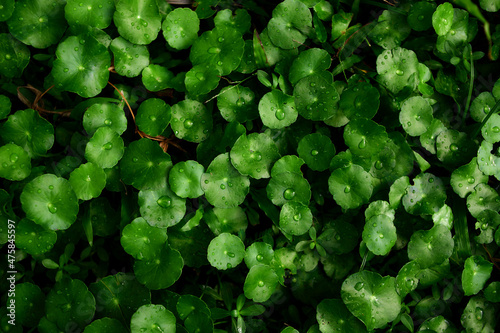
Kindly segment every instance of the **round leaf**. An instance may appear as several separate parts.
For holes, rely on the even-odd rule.
[[[213,238],[208,247],[207,252],[207,258],[211,265],[219,270],[224,270],[233,268],[241,263],[245,256],[245,245],[239,237],[228,233],[222,233],[216,237]]]
[[[171,116],[171,110],[169,105],[168,105],[162,100],[158,98],[149,98],[141,103],[137,111],[136,118],[136,123],[139,129],[150,136],[155,137],[163,133],[166,128],[170,122]]]
[[[276,6],[272,13],[272,18],[268,23],[268,29],[269,37],[274,45],[284,49],[291,49],[299,46],[304,43],[308,34],[312,27],[312,16],[310,11],[305,4],[298,0],[285,0]]]
[[[496,310],[495,306],[480,296],[475,296],[470,299],[465,308],[461,317],[461,323],[466,330],[466,331],[471,332],[492,333],[495,332],[496,320]]]
[[[474,295],[480,292],[483,288],[486,282],[490,277],[491,273],[493,269],[493,264],[482,257],[477,255],[475,256],[471,256],[467,258],[464,265],[464,269],[462,273],[462,285],[465,295],[468,296]]]
[[[43,118],[35,111],[31,109],[24,110],[20,110],[9,116],[7,121],[3,124],[0,136],[7,142],[11,142],[23,148],[28,153],[29,157],[34,158],[41,155],[45,155],[47,150],[51,148],[54,142],[54,130],[52,124]]]
[[[218,69],[211,66],[207,64],[199,64],[190,69],[186,74],[184,83],[188,92],[194,96],[202,95],[207,94],[218,86],[220,79],[220,74]]]
[[[15,7],[15,0],[5,0],[2,5],[2,8],[0,8],[0,22],[1,22],[5,21],[10,18],[10,17],[14,11]]]
[[[438,6],[436,10],[432,16],[432,24],[437,34],[440,36],[446,35],[452,26],[454,15],[454,11],[453,7],[451,3],[446,2]]]
[[[70,325],[81,329],[90,323],[94,315],[96,304],[95,298],[89,290],[83,281],[77,279],[73,280],[69,278],[64,278],[54,286],[47,296],[45,306],[46,318],[57,325],[58,329],[64,331]]]
[[[392,220],[388,215],[380,214],[367,219],[364,228],[362,236],[363,236],[363,240],[370,251],[377,255],[387,255],[389,252],[395,244],[397,239],[396,229]]]
[[[428,29],[432,26],[432,17],[436,7],[436,4],[430,2],[421,2],[415,3],[411,6],[407,17],[407,21],[409,25],[413,30],[418,31],[424,31]]]
[[[59,0],[22,0],[16,2],[16,6],[12,15],[7,22],[9,28],[9,32],[17,39],[27,45],[30,45],[36,48],[42,49],[57,43],[63,35],[66,29],[67,24],[64,15],[64,9],[65,1]]]
[[[3,32],[0,36],[0,73],[8,78],[17,77],[21,75],[25,67],[28,65],[30,57],[30,52],[28,48],[22,43],[16,39],[11,35]]]
[[[21,194],[20,199],[27,218],[32,220],[46,229],[55,230],[64,230],[68,228],[75,222],[79,207],[76,195],[70,184],[66,179],[50,174],[44,174],[33,179],[25,186]]]
[[[496,302],[496,303],[500,302],[500,283],[499,281],[495,281],[491,283],[484,290],[484,295],[487,300],[491,302]]]
[[[429,214],[431,215],[438,211],[443,206],[446,199],[446,191],[443,183],[441,179],[429,173],[425,173],[417,176],[414,180],[414,185],[408,187],[406,193],[402,199],[404,207],[408,213],[416,215]]]
[[[189,160],[175,164],[169,173],[169,181],[170,189],[177,195],[182,198],[189,198],[193,199],[199,197],[204,193],[201,187],[201,177],[204,172],[204,167],[196,161]]]
[[[176,319],[173,313],[166,309],[163,305],[157,304],[147,304],[140,307],[134,314],[131,319],[130,325],[131,333],[142,333],[165,332],[176,332]]]
[[[499,179],[500,179],[500,173],[498,167],[500,164],[500,156],[496,155],[499,153],[494,151],[494,145],[488,141],[484,140],[478,150],[477,157],[477,163],[480,171],[487,175],[492,175]]]
[[[247,247],[244,259],[245,263],[249,269],[256,265],[263,264],[267,265],[271,264],[271,263],[274,258],[274,252],[271,245],[267,243],[261,242],[254,242],[248,247]]]
[[[124,183],[134,186],[137,189],[156,188],[164,186],[166,182],[167,173],[172,165],[170,156],[162,150],[158,144],[153,141],[143,137],[142,139],[132,142],[126,150],[124,155],[120,162],[121,175]]]
[[[491,210],[496,212],[500,211],[500,197],[496,190],[485,184],[480,183],[476,186],[474,190],[467,198],[467,207],[472,216],[479,218],[481,212],[485,210]]]
[[[97,333],[101,332],[116,333],[124,332],[126,330],[124,326],[121,322],[116,319],[108,318],[103,318],[94,321],[89,325],[85,328],[84,333]]]
[[[165,230],[152,226],[150,226],[144,218],[140,217],[135,219],[123,229],[120,241],[122,246],[125,251],[136,259],[141,260],[152,260],[159,254],[167,240],[167,236]]]
[[[188,8],[177,8],[170,12],[164,20],[162,25],[163,35],[168,44],[172,47],[178,50],[188,49],[198,37],[198,34],[200,23],[198,16],[195,12]]]
[[[401,298],[397,293],[395,287],[395,278],[389,276],[383,277],[377,273],[365,270],[351,275],[343,282],[341,289],[341,297],[350,312],[364,323],[369,331],[383,327],[388,323],[396,319],[400,312],[401,308]]]
[[[274,271],[270,266],[266,265],[259,264],[251,267],[245,279],[243,288],[245,296],[255,302],[265,302],[271,297],[279,283],[279,279]]]
[[[290,201],[301,203],[308,206],[311,196],[311,189],[307,180],[301,175],[287,171],[274,175],[266,188],[267,195],[274,205],[281,206]]]
[[[257,117],[255,105],[255,95],[251,89],[240,85],[236,85],[234,86],[230,86],[223,88],[217,97],[217,106],[222,116],[226,121],[231,122],[235,121],[243,124],[246,121],[255,119]],[[260,101],[259,103],[259,112],[260,110]]]
[[[41,318],[45,313],[44,309],[45,305],[45,295],[37,285],[30,283],[20,283],[16,285],[15,294],[15,299],[16,317],[15,324],[22,325],[28,327],[35,327]],[[7,300],[6,304],[13,304],[9,302],[11,298]],[[16,246],[18,243],[18,237],[16,237]]]
[[[102,168],[112,168],[117,164],[124,154],[124,144],[123,140],[117,132],[112,128],[108,126],[102,126],[97,129],[87,144],[85,150],[85,158],[90,162]]]
[[[210,164],[206,173],[203,174],[201,178],[201,186],[209,203],[210,203],[216,207],[225,208],[231,208],[240,205],[244,200],[249,191],[250,183],[248,177],[241,175],[233,166],[230,162],[228,153],[217,156]]]
[[[492,114],[491,116],[486,123],[481,129],[481,131],[483,138],[487,141],[491,143],[495,143],[500,141],[500,115],[498,114]]]
[[[319,133],[312,133],[314,134],[309,134],[303,137],[299,142],[297,150],[299,157],[303,159],[310,169],[317,171],[323,171],[328,169],[331,160],[335,154],[335,148],[330,138]]]
[[[27,219],[23,219],[17,224],[16,231],[16,246],[33,256],[38,256],[46,252],[50,251],[56,242],[57,238],[56,232],[44,229],[42,226],[36,224],[32,221]]]
[[[418,285],[419,280],[418,276],[421,270],[420,265],[415,261],[410,261],[403,265],[403,266],[398,273],[396,280],[396,288],[399,295],[403,298],[409,293],[416,289]]]
[[[279,222],[280,228],[285,232],[289,234],[298,236],[306,233],[312,225],[313,216],[309,207],[297,202],[289,201],[284,204],[280,213],[280,217]]]
[[[71,26],[86,25],[101,29],[105,29],[110,25],[115,7],[113,1],[91,0],[68,0],[65,7],[65,18]]]
[[[454,242],[451,236],[451,232],[446,226],[439,224],[433,226],[430,230],[420,230],[412,234],[409,244],[408,245],[408,256],[410,260],[413,260],[419,264],[421,268],[426,268],[441,264],[450,257],[453,251]]]
[[[482,122],[484,118],[488,115],[496,103],[495,98],[490,92],[482,92],[472,101],[470,109],[471,117],[477,122]]]
[[[399,120],[402,125],[404,130],[411,136],[419,136],[425,133],[428,129],[433,119],[433,112],[432,108],[426,99],[420,96],[415,96],[409,98],[404,101],[401,107],[401,111],[399,115]]]
[[[295,85],[293,93],[296,107],[299,114],[307,119],[319,121],[326,120],[335,115],[337,104],[339,100],[339,95],[334,86],[327,81],[324,77],[319,74],[313,74],[302,79]]]
[[[343,136],[346,143],[352,153],[360,157],[369,158],[381,151],[387,144],[388,140],[388,136],[384,127],[369,119],[363,118],[356,118],[348,123],[344,130],[344,134]]]
[[[247,175],[256,179],[269,178],[272,164],[280,157],[278,150],[274,142],[270,136],[264,133],[253,133],[248,136],[244,134],[237,139],[230,151],[231,163],[242,175]]]
[[[295,173],[303,177],[301,169],[305,162],[302,159],[295,155],[286,155],[281,158],[275,162],[271,170],[271,176],[274,177],[281,173],[288,172]]]
[[[9,180],[16,181],[22,180],[29,176],[31,172],[31,160],[27,152],[22,148],[12,143],[10,143],[0,147],[0,161],[4,161],[0,165],[0,177],[4,178]]]
[[[328,180],[329,190],[337,204],[341,206],[344,209],[355,209],[368,202],[373,192],[373,185],[371,184],[372,178],[360,165],[352,164],[348,166],[334,170]]]
[[[155,257],[154,259],[148,260],[137,260],[134,264],[134,272],[138,281],[143,284],[149,289],[154,290],[164,289],[169,287],[175,283],[180,278],[184,264],[182,257],[178,251],[171,248],[167,243]]]
[[[439,160],[448,165],[457,166],[468,162],[475,155],[476,147],[473,141],[469,139],[466,133],[455,130],[444,130],[437,136],[436,141],[437,156]]]
[[[106,175],[102,169],[94,164],[89,162],[90,163],[83,164],[70,173],[69,181],[72,187],[76,194],[78,199],[87,200],[98,197],[100,195],[106,184]]]
[[[418,81],[418,60],[416,55],[413,51],[398,47],[391,50],[386,50],[377,57],[377,70],[379,82],[388,88],[392,93],[396,94],[407,87],[412,91],[417,87]]]
[[[131,43],[122,37],[117,37],[110,43],[110,49],[114,56],[114,66],[117,73],[123,76],[131,77],[135,77],[139,75],[145,67],[149,65],[149,52],[147,47]]]
[[[370,119],[374,117],[379,107],[380,101],[380,95],[377,89],[368,83],[362,82],[354,85],[343,91],[340,98],[339,107],[340,111],[347,117],[350,119],[357,117],[362,117]]]
[[[325,70],[329,68],[331,64],[331,58],[327,51],[323,49],[315,48],[311,48],[300,53],[298,57],[294,61],[291,66],[289,74],[289,79],[293,86],[301,79],[307,76],[314,74],[321,74]]]
[[[151,226],[154,226],[160,228],[165,228],[170,227],[178,223],[184,217],[186,210],[186,204],[185,199],[181,198],[176,195],[166,186],[162,187],[163,188],[152,190],[140,190],[138,198],[138,202],[141,214]]]
[[[248,220],[244,210],[239,206],[232,208],[218,208],[216,207],[211,210],[205,211],[204,219],[211,231],[216,235],[223,233],[237,233],[246,229],[248,225]]]
[[[267,93],[260,99],[258,107],[260,116],[263,123],[266,126],[273,129],[279,129],[287,127],[294,123],[297,119],[298,113],[295,107],[295,102],[293,97],[285,94],[279,90],[272,90],[271,92]]]
[[[194,66],[204,64],[216,69],[220,72],[220,75],[227,75],[236,69],[240,64],[243,54],[245,43],[240,33],[235,29],[223,27],[217,27],[214,29],[203,33],[193,44],[190,54],[190,60]]]
[[[208,136],[212,129],[213,121],[210,111],[200,102],[186,99],[172,106],[171,111],[172,115],[171,124],[172,129],[177,137],[192,142],[200,142],[205,140]]]
[[[116,10],[113,17],[116,26],[120,35],[132,43],[143,45],[151,43],[152,41],[156,39],[161,27],[161,16],[158,9],[157,2],[154,0],[120,0],[116,5]]]
[[[234,16],[230,9],[226,9],[218,11],[216,17],[215,15],[214,22],[216,27],[225,27],[234,29],[238,30],[242,34],[247,33],[251,26],[251,18],[246,9],[236,9]]]
[[[370,33],[370,36],[373,41],[387,50],[390,50],[401,45],[402,42],[410,35],[411,29],[407,22],[407,16],[388,10],[384,10],[380,16],[378,17],[377,24]]]
[[[93,97],[100,93],[103,88],[107,85],[109,74],[108,68],[111,66],[111,58],[109,53],[105,46],[89,35],[82,35],[78,36],[70,36],[58,45],[56,52],[57,59],[54,61],[51,73],[56,87],[62,90],[73,92],[83,97]]]
[[[475,187],[480,183],[488,183],[488,176],[484,175],[479,169],[476,156],[471,161],[471,162],[458,168],[453,171],[451,175],[450,184],[455,192],[462,198],[465,198],[469,193],[473,192]]]
[[[173,87],[174,74],[165,67],[160,65],[155,64],[151,64],[143,69],[142,74],[142,82],[147,90],[155,92],[163,90],[169,88]]]
[[[342,300],[336,299],[323,299],[317,306],[316,318],[319,324],[319,330],[324,333],[330,333],[335,331],[349,333],[362,333],[366,332],[366,329],[360,321],[349,312]]]

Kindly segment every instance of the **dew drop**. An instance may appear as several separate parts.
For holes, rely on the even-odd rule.
[[[171,206],[172,202],[171,198],[169,196],[163,195],[165,196],[161,196],[157,201],[157,203],[160,207],[165,208],[169,208]]]
[[[470,184],[474,184],[475,182],[475,178],[473,177],[469,177],[467,180],[468,183]]]
[[[399,76],[403,76],[404,74],[404,72],[402,70],[398,69],[397,71],[396,69],[396,74]]]
[[[66,74],[69,70],[68,68],[64,68],[63,70]]]
[[[109,142],[103,145],[103,149],[108,150],[112,149],[113,146],[111,142]]]
[[[296,194],[294,190],[295,189],[289,188],[284,191],[283,196],[286,200],[290,200],[294,198]]]
[[[375,163],[375,168],[379,170],[381,170],[383,167],[383,163],[379,160],[378,159]]]
[[[318,150],[312,149],[314,150],[310,150],[312,151],[310,152],[312,156],[317,156],[319,154]]]
[[[293,217],[293,218],[295,221],[299,221],[301,217],[301,215],[299,212],[297,215],[296,213]]]
[[[50,213],[55,214],[57,211],[57,207],[56,207],[51,203],[50,202],[47,206],[48,209]]]
[[[193,121],[192,121],[188,119],[187,118],[184,122],[184,127],[187,129],[191,128],[193,125]]]
[[[419,15],[418,18],[419,21],[422,21],[424,19],[424,15]]]
[[[359,150],[360,149],[364,149],[366,146],[366,142],[365,138],[362,138],[358,145]]]
[[[263,287],[264,286],[264,282],[263,281],[259,281],[258,284],[259,287]]]
[[[223,191],[226,187],[224,184],[221,184],[220,187]]]
[[[17,154],[13,153],[10,155],[10,161],[13,163],[15,163],[18,159],[19,158]]]
[[[254,152],[252,155],[253,159],[257,161],[261,161],[262,159],[262,154],[259,152]]]
[[[256,257],[257,262],[258,261],[262,261],[264,259],[262,255],[258,254]]]
[[[350,193],[351,189],[352,188],[348,185],[346,185],[344,189],[344,193]]]
[[[458,146],[455,144],[451,144],[450,146],[450,150],[454,152],[458,150]]]
[[[363,282],[362,282],[357,282],[354,287],[355,290],[360,291],[362,288],[363,290],[364,284]]]
[[[136,157],[134,157],[133,160],[133,162],[138,162],[138,158]]]
[[[112,123],[113,122],[109,119],[105,119],[104,124],[108,126],[110,126]]]
[[[285,113],[280,109],[278,109],[275,113],[275,117],[279,120],[283,120],[285,117]]]

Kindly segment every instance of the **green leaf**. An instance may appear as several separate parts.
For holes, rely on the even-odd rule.
[[[269,178],[272,164],[280,157],[278,150],[274,142],[270,136],[264,133],[253,133],[247,136],[244,134],[239,137],[234,144],[230,152],[231,162],[232,164],[242,175],[249,176],[256,179]]]
[[[169,287],[175,283],[180,278],[184,264],[183,258],[177,250],[172,249],[167,243],[156,256],[151,260],[137,260],[134,264],[134,272],[138,281],[144,285],[149,289],[154,290],[164,289]]]
[[[483,174],[479,169],[476,156],[469,163],[458,168],[453,171],[451,175],[450,184],[455,192],[462,198],[465,198],[469,193],[473,192],[475,187],[480,183],[487,183],[489,177]]]
[[[109,126],[102,126],[97,129],[87,144],[85,150],[85,158],[90,162],[102,168],[111,168],[118,164],[124,153],[124,143],[122,138],[117,131]]]
[[[167,235],[165,230],[151,225],[150,226],[144,218],[140,217],[134,220],[123,228],[120,242],[124,250],[133,257],[138,260],[152,260],[158,256],[167,240]]]
[[[260,99],[258,108],[261,119],[264,125],[273,129],[279,129],[287,127],[294,123],[297,119],[298,113],[295,107],[295,102],[293,97],[285,94],[279,90],[273,89],[272,91],[267,93]]]
[[[310,30],[312,29],[312,16],[310,10],[300,0],[285,0],[276,6],[272,13],[272,18],[268,23],[268,29],[269,37],[273,44],[284,49],[290,49],[298,47],[300,44],[304,43]]]
[[[124,183],[134,186],[138,190],[149,188],[157,188],[162,187],[166,183],[167,173],[172,165],[170,155],[164,152],[156,142],[144,138],[132,142],[126,150],[120,162],[121,175]]]
[[[331,60],[330,56],[327,51],[317,48],[311,48],[300,53],[298,57],[293,62],[289,72],[289,79],[293,86],[301,79],[310,75],[316,74],[320,74],[331,66]]]
[[[446,204],[442,206],[440,210],[432,215],[432,219],[435,225],[440,224],[446,226],[450,231],[453,227],[453,213],[451,209],[448,205],[447,206]]]
[[[10,114],[12,106],[12,104],[10,100],[7,96],[3,95],[0,95],[0,119],[5,119]],[[1,70],[0,68],[0,72],[1,74]]]
[[[122,37],[117,37],[111,42],[110,47],[114,57],[114,67],[117,73],[123,76],[131,77],[135,77],[139,75],[145,67],[149,66],[149,52],[146,47],[131,43]]]
[[[107,317],[119,320],[123,324],[128,326],[131,318],[134,313],[140,306],[151,303],[151,297],[150,292],[146,287],[139,283],[133,274],[120,272],[116,274],[104,277],[98,281],[90,284],[89,288],[96,299],[96,314],[100,317]]]
[[[83,97],[93,97],[99,94],[103,88],[107,85],[109,74],[108,68],[111,66],[111,57],[105,46],[97,41],[92,35],[80,35],[78,36],[70,36],[58,45],[56,52],[57,59],[54,61],[52,70],[50,74],[53,78],[56,88],[66,91],[74,92]]]
[[[228,233],[222,233],[211,240],[207,250],[207,258],[211,265],[219,270],[225,270],[233,268],[240,264],[243,260],[245,256],[245,245],[239,237]]]
[[[344,139],[349,148],[352,153],[361,157],[369,158],[379,152],[387,145],[388,137],[384,127],[369,119],[363,118],[357,118],[348,123],[344,129]]]
[[[339,109],[347,118],[352,119],[358,117],[362,117],[370,119],[374,117],[379,107],[380,101],[380,95],[377,89],[370,84],[365,82],[361,82],[350,86],[350,87],[342,92],[339,104]]]
[[[227,75],[236,69],[239,65],[242,58],[245,44],[240,32],[234,29],[223,27],[217,27],[214,29],[203,33],[193,44],[190,53],[190,60],[194,66],[204,64],[218,70],[221,75]]]
[[[201,186],[209,203],[210,203],[216,207],[225,208],[231,208],[240,205],[244,200],[249,191],[250,183],[249,178],[240,174],[233,166],[230,162],[228,153],[218,155],[210,164],[206,171],[201,178]]]
[[[160,65],[155,64],[151,64],[143,69],[142,74],[142,82],[145,87],[149,90],[155,92],[170,88],[174,86],[173,80],[175,75],[165,67]]]
[[[377,44],[387,50],[390,50],[400,46],[403,41],[410,35],[411,29],[407,22],[407,18],[406,16],[396,12],[388,10],[384,10],[377,20],[377,25],[370,31],[370,38]]]
[[[267,265],[259,264],[251,267],[245,279],[243,288],[245,296],[255,302],[264,302],[268,300],[272,295],[277,287],[279,283],[279,279],[275,272],[271,267]]]
[[[84,200],[88,200],[99,197],[106,184],[106,175],[101,167],[92,164],[94,163],[89,162],[81,165],[76,169],[71,172],[69,179],[71,185],[76,194],[78,199]]]
[[[163,35],[168,44],[175,49],[180,50],[189,48],[198,37],[198,34],[200,23],[198,16],[195,12],[188,8],[177,8],[170,12],[165,19],[162,24]]]
[[[209,135],[213,126],[213,119],[210,111],[205,106],[205,105],[197,101],[186,99],[172,106],[171,111],[172,116],[171,123],[172,129],[177,137],[192,142],[200,142],[205,140]]]
[[[120,0],[116,5],[116,10],[113,17],[114,22],[120,35],[132,43],[142,45],[149,44],[156,39],[161,27],[161,16],[158,9],[157,2],[154,0]]]
[[[486,260],[481,256],[474,255],[466,259],[463,272],[462,273],[462,285],[465,295],[468,296],[475,295],[481,291],[485,285],[486,281],[490,278],[493,267],[492,263]]]
[[[298,236],[306,233],[312,225],[313,216],[309,207],[300,203],[292,201],[289,201],[284,204],[280,213],[280,217],[279,224],[281,229],[285,232],[289,234]]]
[[[407,99],[402,103],[401,107],[401,111],[399,115],[399,120],[404,129],[409,135],[414,136],[419,136],[425,133],[428,129],[433,119],[433,111],[431,106],[427,100],[420,96],[415,96]]]
[[[308,206],[311,196],[311,189],[307,180],[301,175],[289,171],[285,171],[277,174],[272,177],[266,188],[267,196],[272,202],[274,205],[281,206],[290,201],[301,203]]]
[[[328,224],[323,231],[317,238],[318,244],[322,246],[328,253],[340,254],[349,253],[356,247],[358,243],[359,235],[355,227],[351,224],[344,220],[336,220],[338,221],[333,221]]]
[[[176,319],[173,313],[160,304],[147,304],[140,307],[132,316],[130,324],[131,333],[151,333],[160,331],[167,332],[176,332]]]
[[[13,143],[10,143],[0,147],[0,160],[3,161],[0,167],[0,177],[10,180],[15,181],[19,181],[24,179],[30,175],[31,171],[31,160],[29,155],[24,149]]]
[[[409,179],[407,176],[403,176],[399,178],[391,185],[389,193],[389,198],[390,206],[393,210],[394,209],[398,208],[402,198],[405,194],[407,189],[410,185]]]
[[[299,157],[303,159],[310,169],[317,171],[325,171],[329,166],[331,160],[335,154],[335,147],[330,138],[319,133],[312,133],[304,136],[299,142],[297,150]]]
[[[6,303],[8,305],[12,304],[11,300],[15,302],[16,314],[16,318],[15,323],[27,327],[35,327],[38,323],[40,319],[45,313],[45,295],[37,285],[26,282],[24,283],[20,283],[16,285],[15,296],[10,296]],[[17,243],[17,236],[16,238],[16,245]]]
[[[0,36],[0,74],[1,74],[9,78],[22,76],[21,75],[26,66],[28,65],[30,57],[30,52],[28,48],[22,43],[16,39],[11,35],[3,32]]]
[[[108,127],[114,130],[117,134],[121,135],[126,130],[127,126],[127,120],[124,112],[122,108],[117,105],[113,103],[105,103],[103,104],[97,103],[89,107],[85,113],[83,120],[83,125],[86,131],[89,135],[93,135],[98,128],[103,127]]]
[[[454,166],[462,165],[470,160],[475,154],[477,148],[474,142],[468,138],[466,133],[455,130],[444,130],[437,136],[436,140],[437,156],[439,160],[446,164]]]
[[[255,95],[251,89],[240,85],[224,87],[217,96],[217,106],[222,116],[226,121],[243,123],[247,121],[257,118],[257,111],[255,107]],[[260,110],[260,101],[259,103],[259,112]]]
[[[494,241],[494,235],[495,231],[500,224],[500,214],[491,210],[484,210],[478,214],[476,225],[475,223],[476,230],[480,230],[481,234],[475,237],[476,242],[480,244],[488,244]]]
[[[488,141],[484,140],[478,150],[477,155],[477,163],[480,171],[487,175],[492,175],[499,179],[500,177],[500,173],[498,169],[498,165],[500,165],[500,158],[494,150],[494,145]]]
[[[124,326],[121,322],[116,319],[108,318],[101,318],[103,319],[99,319],[95,320],[89,325],[85,328],[84,333],[97,333],[105,331],[105,332],[114,333],[118,333],[123,332],[126,330]]]
[[[223,233],[237,233],[246,229],[248,225],[248,220],[244,210],[239,206],[232,208],[218,208],[216,207],[211,210],[207,211],[204,217],[205,221],[212,232],[216,235]]]
[[[480,0],[480,4],[481,8],[489,12],[498,12],[500,9],[500,3],[496,0]]]
[[[15,0],[5,0],[3,4],[1,5],[3,6],[0,10],[0,22],[6,21],[6,20],[10,18],[10,17],[13,13],[15,8]]]
[[[249,269],[256,265],[263,264],[267,265],[271,264],[271,263],[274,258],[274,251],[271,245],[267,243],[261,242],[255,242],[246,248],[244,260],[246,265]]]
[[[246,9],[237,9],[234,14],[229,9],[225,9],[217,12],[217,14],[214,19],[215,27],[223,27],[230,28],[234,29],[238,31],[242,34],[244,34],[250,30],[251,24],[251,18]]]
[[[182,198],[189,198],[193,199],[199,197],[204,193],[201,187],[201,177],[205,170],[203,166],[195,161],[189,160],[175,164],[169,173],[169,181],[170,189],[178,196]]]
[[[398,273],[396,277],[396,289],[399,295],[404,299],[405,296],[416,289],[418,285],[419,281],[419,274],[421,270],[420,265],[415,261],[410,261],[403,265],[403,266]]]
[[[16,225],[16,246],[33,256],[38,256],[51,250],[56,242],[57,238],[57,233],[51,230],[47,230],[41,226],[36,224],[32,221],[27,219],[23,219]]]
[[[394,225],[394,217],[395,211],[389,207],[388,203],[384,201],[374,201],[369,206],[365,212],[366,221],[362,235],[364,241],[370,251],[377,255],[387,255],[395,244],[397,239],[396,228]]]
[[[472,216],[478,218],[480,213],[485,210],[491,210],[496,212],[500,211],[500,197],[496,190],[485,184],[480,183],[476,186],[474,190],[467,198],[467,207]]]
[[[436,317],[430,318],[424,321],[421,325],[419,329],[419,333],[421,331],[425,332],[426,330],[430,330],[435,332],[452,333],[457,333],[459,332],[451,322],[447,320],[442,316],[438,316]]]
[[[67,0],[65,8],[65,17],[70,26],[86,25],[101,29],[105,29],[110,25],[115,7],[113,1],[89,0],[82,1],[78,0]]]
[[[203,95],[207,94],[218,86],[221,77],[218,69],[211,66],[207,64],[199,64],[190,69],[186,74],[185,79],[185,85],[188,92],[194,96]]]
[[[484,295],[486,299],[490,302],[494,302],[496,303],[500,302],[500,283],[499,281],[495,281],[491,283],[484,289]]]
[[[481,131],[483,138],[487,141],[491,143],[495,143],[500,141],[500,115],[496,114],[492,114],[490,117],[481,129]]]
[[[337,110],[337,104],[339,100],[339,95],[335,87],[331,84],[320,74],[314,74],[303,78],[296,83],[293,93],[297,110],[300,115],[307,119],[318,121],[326,120],[334,116]]]
[[[407,22],[412,29],[416,31],[424,31],[428,29],[432,26],[432,17],[434,12],[436,8],[436,4],[429,2],[419,2],[410,7],[407,18]]]
[[[0,136],[7,142],[13,143],[23,148],[28,154],[31,159],[45,154],[52,146],[54,142],[54,130],[52,124],[43,118],[35,111],[31,109],[27,109],[25,110],[20,110],[9,116],[7,121],[3,124]]]
[[[487,301],[481,296],[473,296],[469,301],[462,314],[461,319],[461,323],[465,329],[469,332],[474,332],[491,333],[495,332],[496,320],[496,306],[493,304]]]
[[[436,10],[432,16],[432,24],[437,34],[440,36],[446,35],[452,27],[454,16],[454,11],[453,7],[451,3],[446,2],[438,6]]]
[[[389,276],[383,277],[377,273],[368,271],[363,271],[351,275],[343,282],[341,290],[341,297],[350,312],[364,323],[369,331],[379,328],[396,319],[401,309],[401,298],[397,293],[395,287],[395,278]]]
[[[145,133],[153,137],[157,136],[163,133],[166,128],[170,122],[171,116],[171,110],[169,105],[162,100],[158,98],[149,98],[141,103],[137,111],[136,118],[136,123],[139,129]]]
[[[179,197],[172,192],[167,186],[163,186],[162,188],[153,190],[140,190],[138,198],[138,202],[141,214],[151,226],[154,226],[160,228],[165,228],[170,227],[178,223],[184,217],[186,210],[186,203],[185,199]]]
[[[176,307],[180,320],[186,320],[188,316],[204,314],[210,315],[210,310],[205,302],[199,298],[192,295],[181,295],[178,300],[176,306]]]
[[[400,47],[397,47],[391,50],[386,50],[377,57],[377,65],[378,81],[394,94],[398,93],[405,88],[409,88],[412,92],[417,87],[418,81],[418,60],[416,55],[412,50],[408,50]]]
[[[408,213],[416,215],[433,214],[439,210],[443,206],[446,199],[446,191],[443,182],[440,178],[428,173],[423,173],[414,178],[414,185],[408,187],[406,193],[402,199],[404,207]]]
[[[33,179],[25,186],[20,196],[22,207],[26,214],[26,217],[32,220],[46,229],[55,230],[64,230],[68,228],[75,222],[79,208],[76,195],[70,184],[67,180],[51,174],[44,174]]]
[[[413,260],[419,264],[421,268],[426,268],[443,263],[447,259],[450,257],[453,251],[454,243],[453,239],[452,239],[450,230],[446,226],[439,224],[433,226],[430,230],[419,230],[412,234],[409,244],[408,242],[408,256],[410,260]]]
[[[371,196],[373,191],[372,178],[370,174],[363,170],[361,166],[352,163],[351,165],[334,170],[328,180],[329,190],[337,204],[341,206],[344,210],[357,208],[366,203],[367,203]]]
[[[300,158],[295,155],[286,155],[281,158],[275,162],[271,170],[271,177],[275,177],[281,173],[288,172],[295,173],[301,176],[303,176],[301,169],[305,162]]]
[[[13,14],[7,21],[10,33],[17,39],[27,45],[30,45],[36,48],[43,49],[58,42],[65,32],[67,24],[64,15],[64,9],[65,1],[59,0],[22,0],[17,2]]]
[[[317,305],[316,312],[316,318],[319,325],[319,330],[323,333],[332,333],[338,331],[348,333],[358,333],[367,332],[365,327],[363,325],[346,307],[342,300],[336,299],[324,299]]]
[[[438,119],[434,118],[425,133],[420,136],[420,142],[423,148],[424,148],[432,154],[436,154],[436,139],[438,135],[442,132],[446,130],[446,128],[442,122]]]
[[[65,278],[56,283],[47,296],[45,304],[46,318],[50,321],[57,325],[57,329],[65,331],[68,324],[79,329],[81,329],[88,325],[94,316],[96,305],[96,300],[83,281],[76,279]]]

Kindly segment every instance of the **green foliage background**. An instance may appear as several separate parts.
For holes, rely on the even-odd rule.
[[[500,296],[498,247],[500,243],[500,114],[500,29],[499,0],[457,1],[287,0],[282,2],[206,0],[185,3],[160,0],[4,0],[0,6],[0,156],[1,332],[417,332],[496,332]],[[8,279],[15,270],[15,293]],[[16,303],[15,318],[7,304]]]

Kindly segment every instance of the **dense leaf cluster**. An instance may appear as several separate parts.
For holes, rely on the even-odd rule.
[[[494,332],[497,325],[499,296],[500,186],[500,29],[498,0],[458,1],[285,0],[277,4],[261,1],[198,0],[194,4],[159,0],[4,0],[0,6],[0,227],[2,291],[11,286],[6,278],[16,270],[16,292],[2,294],[3,304],[16,303],[15,320],[6,306],[1,308],[0,332],[307,332]]]

